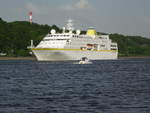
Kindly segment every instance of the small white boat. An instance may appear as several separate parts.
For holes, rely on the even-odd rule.
[[[82,58],[79,62],[79,64],[92,64],[91,60],[90,62],[89,59],[86,57],[82,57]]]

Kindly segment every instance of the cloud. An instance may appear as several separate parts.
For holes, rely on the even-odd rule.
[[[27,3],[25,7],[29,10],[38,15],[44,15],[48,14],[48,8],[47,8],[44,6],[34,5],[36,4],[31,3]]]
[[[77,2],[72,4],[68,4],[65,6],[63,6],[63,9],[68,10],[76,10],[87,9],[91,8],[91,6],[88,0],[78,0]]]
[[[79,0],[74,6],[75,8],[82,9],[89,8],[90,6],[89,2],[87,1],[89,0]]]

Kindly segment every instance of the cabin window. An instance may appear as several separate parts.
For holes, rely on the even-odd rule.
[[[101,47],[105,47],[105,45],[100,45]]]
[[[51,39],[45,39],[42,41],[49,41]]]
[[[115,48],[111,48],[111,50],[118,50]]]
[[[88,48],[84,47],[79,48],[82,50],[86,50]]]
[[[118,47],[115,45],[111,45],[111,47]]]

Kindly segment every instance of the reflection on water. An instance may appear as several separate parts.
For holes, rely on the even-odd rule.
[[[130,59],[126,60],[93,61],[93,64],[85,65],[78,65],[71,62],[48,62],[26,61],[23,60],[19,61],[10,60],[4,61],[0,61],[0,113],[150,113],[150,59]]]

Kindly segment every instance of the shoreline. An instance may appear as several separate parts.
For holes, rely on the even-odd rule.
[[[118,57],[118,59],[139,59],[146,58],[150,58],[150,56],[121,56],[123,57]]]
[[[0,57],[0,60],[36,60],[36,58],[34,57]],[[118,57],[118,59],[139,59],[146,58],[150,58],[150,56],[126,56],[124,57]]]
[[[36,58],[34,57],[0,57],[0,60],[36,60]]]

